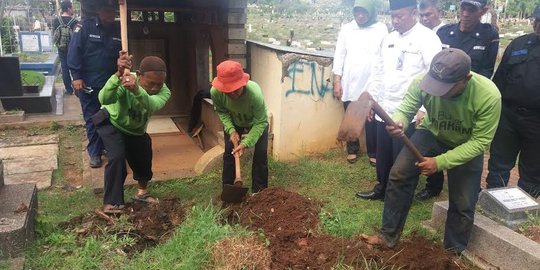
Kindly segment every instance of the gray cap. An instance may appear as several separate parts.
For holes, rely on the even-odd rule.
[[[471,59],[466,53],[459,49],[453,48],[445,49],[435,55],[431,63],[429,71],[424,77],[420,84],[420,89],[433,96],[443,96],[458,82],[464,79],[469,75],[471,68]]]

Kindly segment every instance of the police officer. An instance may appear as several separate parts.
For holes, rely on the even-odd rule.
[[[540,5],[538,5],[533,13],[533,26],[534,32],[514,39],[507,47],[493,80],[502,94],[503,106],[499,125],[490,149],[490,157],[488,165],[487,188],[503,187],[508,184],[510,171],[515,165],[516,159],[519,152],[519,177],[518,186],[534,197],[538,197],[540,192],[540,81],[537,77],[540,73]]]
[[[83,19],[75,28],[69,47],[68,54],[68,64],[73,81],[73,88],[80,101],[84,119],[88,142],[87,150],[90,157],[90,167],[95,168],[102,166],[101,157],[104,147],[91,118],[101,107],[98,97],[99,92],[111,75],[115,73],[117,68],[117,60],[121,47],[120,30],[119,25],[115,23],[116,11],[117,6],[114,1],[108,0],[101,0],[97,7],[97,16]]]
[[[460,4],[459,12],[460,22],[453,24],[449,24],[441,27],[437,32],[444,48],[457,48],[462,50],[468,54],[471,59],[471,70],[490,79],[493,73],[499,45],[499,35],[497,31],[491,24],[485,23],[481,23],[480,18],[489,10],[486,6],[488,0],[462,0]],[[426,200],[436,196],[440,193],[443,187],[444,177],[431,177],[427,179],[425,188],[416,195],[416,198],[420,200]]]
[[[462,0],[460,4],[459,13],[460,20],[458,23],[446,25],[440,28],[437,33],[443,45],[443,48],[458,48],[466,52],[471,57],[471,70],[490,79],[493,74],[499,43],[499,35],[496,29],[490,24],[480,22],[480,18],[489,10],[486,6],[488,0]]]

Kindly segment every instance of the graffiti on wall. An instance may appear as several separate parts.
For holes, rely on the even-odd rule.
[[[288,77],[292,78],[291,89],[286,90],[285,96],[287,97],[291,94],[311,95],[320,98],[324,98],[326,94],[332,95],[333,90],[329,78],[325,79],[325,68],[318,68],[318,64],[313,61],[300,60],[291,64],[288,69]],[[305,73],[309,74],[310,77],[310,81],[308,85],[300,85],[298,81],[297,76],[301,76]]]

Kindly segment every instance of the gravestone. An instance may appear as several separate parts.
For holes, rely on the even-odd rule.
[[[0,57],[0,97],[11,96],[22,96],[23,94],[22,84],[18,57]]]
[[[35,184],[19,184],[15,185],[0,185],[0,260],[17,257],[21,255],[29,242],[34,238],[34,231],[35,219],[37,208],[37,190]],[[3,163],[0,159],[0,179],[3,183]]]
[[[537,202],[519,187],[505,187],[503,188],[499,188],[484,190],[480,193],[478,204],[488,217],[501,222],[512,229],[516,229],[521,223],[526,222],[530,214],[535,216],[539,213],[540,206]]]
[[[19,38],[20,50],[23,52],[41,52],[40,35],[38,32],[28,32],[20,31],[19,34]]]

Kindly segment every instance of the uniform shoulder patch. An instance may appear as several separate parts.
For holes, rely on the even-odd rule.
[[[81,30],[82,26],[82,24],[78,23],[77,23],[73,31],[75,32],[79,32]]]
[[[447,25],[443,25],[437,32],[438,35],[453,35],[453,33],[452,29],[453,29],[455,25],[453,24],[445,24]]]

